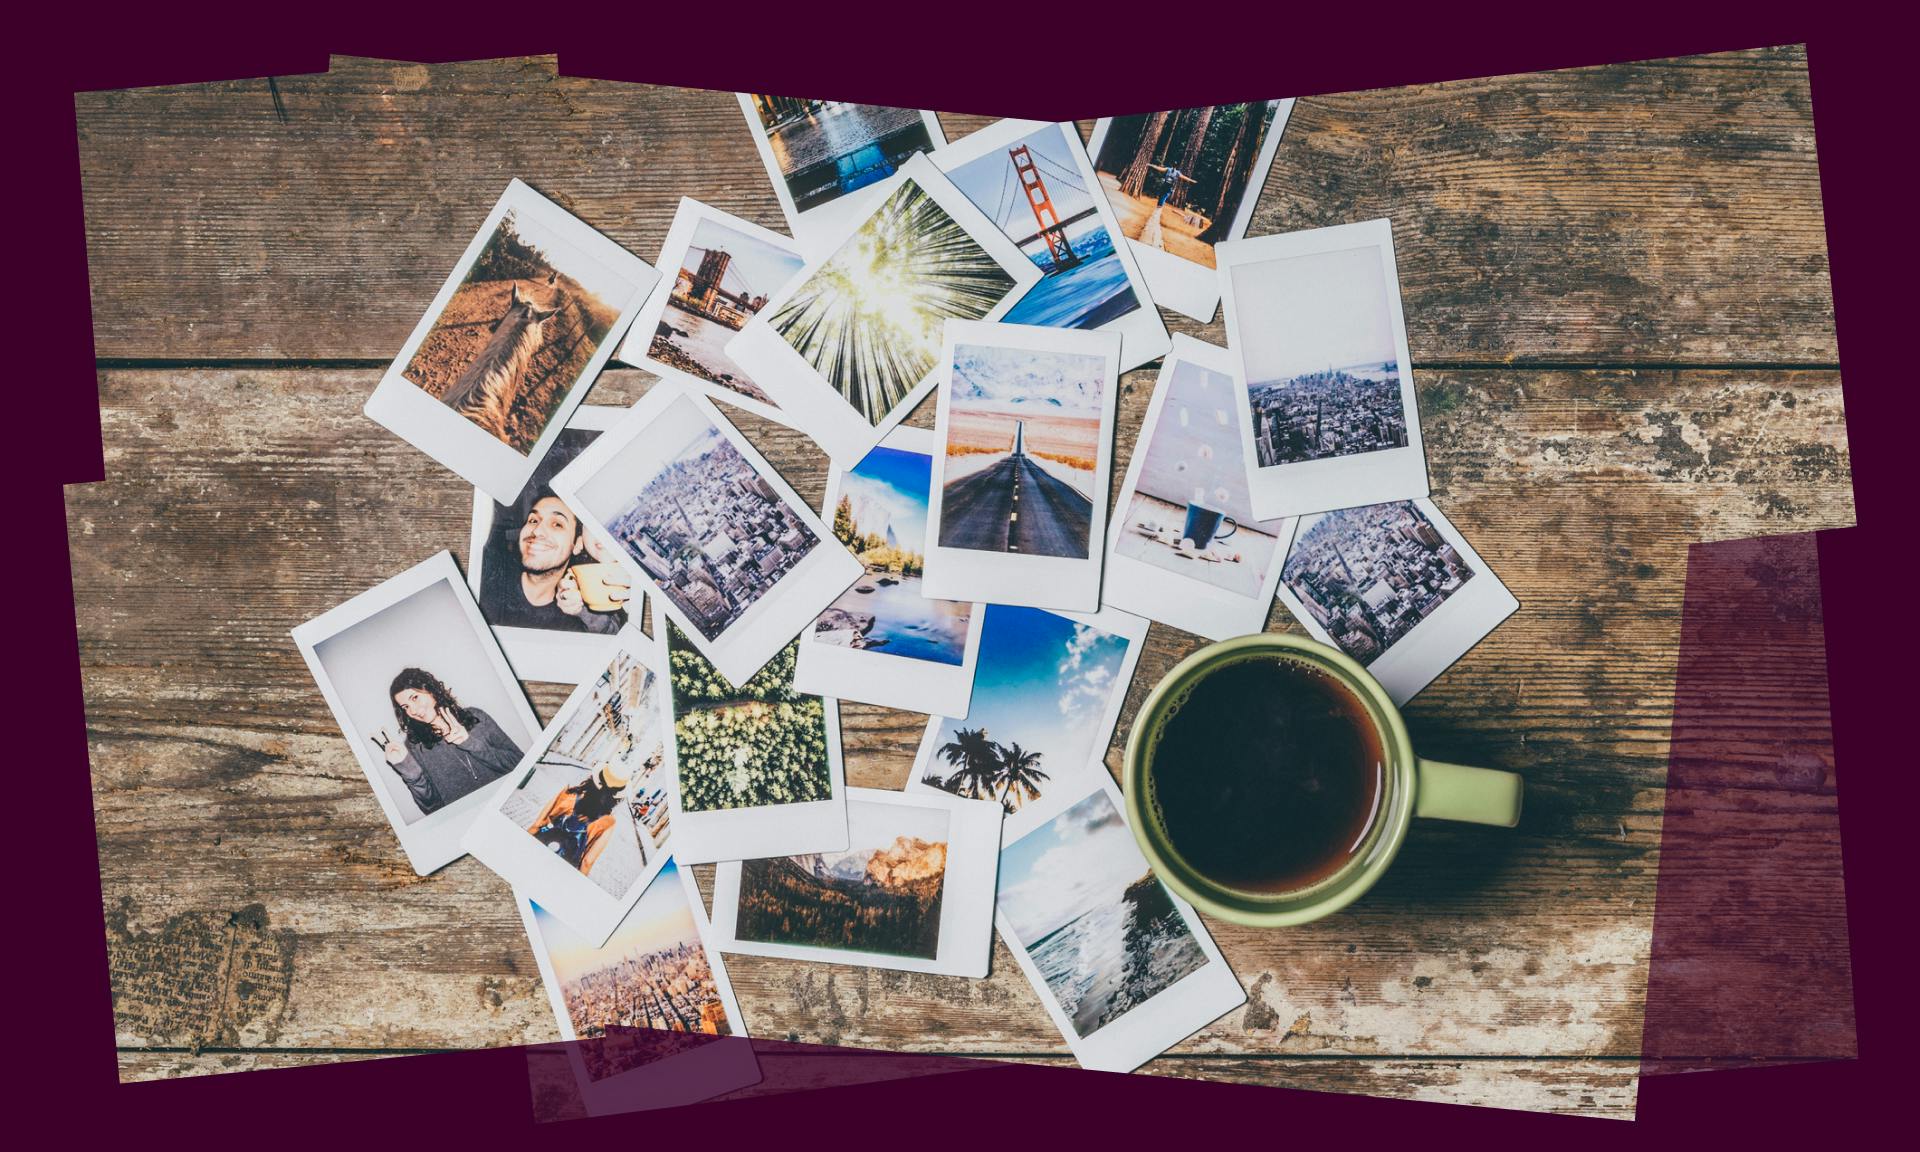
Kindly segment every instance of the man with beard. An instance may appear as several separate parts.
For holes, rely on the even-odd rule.
[[[484,565],[481,604],[490,623],[495,626],[611,634],[618,632],[627,620],[624,604],[631,590],[617,564],[600,564],[593,542],[570,508],[548,489],[541,488],[535,496],[511,546],[490,546],[489,562]],[[615,606],[607,612],[588,608],[572,566],[594,564],[605,581],[605,593]],[[505,543],[496,535],[493,545]]]

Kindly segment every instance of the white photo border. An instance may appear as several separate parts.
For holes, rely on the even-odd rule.
[[[599,516],[581,495],[581,489],[638,440],[671,405],[686,402],[719,431],[816,538],[815,546],[775,586],[746,609],[715,640],[709,641],[666,593],[648,592],[652,604],[686,633],[690,642],[732,683],[746,682],[862,574],[862,565],[835,540],[829,530],[779,473],[706,397],[664,380],[652,387],[613,429],[603,433],[551,481],[551,487],[628,572],[636,588],[658,589],[658,585],[613,538]]]
[[[503,504],[512,502],[583,399],[660,276],[654,268],[516,178],[511,181],[459,259],[364,406],[365,414]],[[631,277],[636,289],[628,299],[619,302],[619,317],[551,414],[538,440],[524,456],[410,382],[403,373],[509,210],[539,217],[542,225],[560,234],[584,255]]]
[[[1057,782],[1095,773],[1107,777],[1106,758],[1150,629],[1149,620],[1108,606],[1093,615],[1056,610],[1054,614],[1075,623],[1124,639],[1128,645],[1104,706],[1097,737],[1085,762],[1050,770],[1050,779]],[[939,714],[928,718],[903,792],[953,795],[945,790],[921,782],[933,762],[942,727],[949,722],[963,722],[968,718]],[[1056,813],[1046,793],[1039,800],[1028,803],[1004,819],[1003,844],[1014,842]]]
[[[1162,414],[1172,375],[1180,363],[1191,363],[1230,378],[1232,390],[1241,390],[1236,359],[1227,349],[1179,333],[1160,368],[1109,523],[1102,602],[1213,641],[1263,631],[1272,605],[1294,525],[1291,520],[1263,521],[1245,527],[1272,530],[1275,552],[1258,593],[1252,597],[1241,596],[1202,580],[1189,578],[1120,553],[1117,546],[1127,529],[1125,519]]]
[[[1101,605],[1101,585],[1104,566],[1119,382],[1120,334],[1112,331],[1074,330],[949,319],[945,327],[941,357],[934,374],[937,379],[935,433],[938,440],[929,505],[923,588],[933,598],[997,603],[1062,611],[1095,612]],[[996,348],[1103,357],[1106,361],[1086,557],[1035,556],[1013,552],[997,553],[940,545],[951,411],[952,369],[957,345],[974,344]]]
[[[1086,1037],[1081,1037],[1055,998],[1007,916],[996,913],[997,929],[1073,1055],[1083,1067],[1099,1071],[1130,1072],[1247,1001],[1246,993],[1194,908],[1155,876],[1206,958],[1205,964]],[[1104,770],[1088,786],[1047,807],[1049,821],[1102,790],[1124,823],[1127,810],[1120,790]],[[1009,838],[1009,847],[1020,838]]]
[[[711,927],[700,894],[688,867],[676,863],[676,872],[731,1030],[729,1035],[594,1082],[586,1067],[580,1041],[574,1029],[531,900],[516,890],[514,897],[587,1114],[612,1115],[637,1110],[636,1101],[644,1100],[648,1110],[694,1103],[757,1084],[763,1079],[749,1032],[719,951],[714,946]],[[698,1086],[683,1096],[662,1096],[661,1064],[671,1062],[676,1065],[673,1084]],[[646,1088],[639,1086],[645,1076]]]
[[[848,805],[863,803],[888,807],[944,810],[949,816],[946,869],[942,890],[938,955],[932,959],[818,946],[781,944],[743,939],[737,933],[743,866],[740,861],[718,863],[714,877],[713,914],[717,945],[722,951],[740,954],[975,978],[989,975],[1001,833],[1002,811],[996,802],[961,798],[942,792],[909,793],[854,787],[847,792]]]
[[[771,141],[752,102],[752,94],[736,92],[736,97],[763,167],[791,232],[802,249],[811,254],[821,240],[844,230],[849,223],[864,218],[863,204],[874,185],[855,190],[803,212],[798,209],[772,150]],[[947,146],[947,139],[936,114],[931,110],[917,109],[922,122],[926,128],[934,152]]]
[[[1366,667],[1385,689],[1396,706],[1403,706],[1519,609],[1520,603],[1447,517],[1426,497],[1385,503],[1410,503],[1427,518],[1473,570],[1473,577]],[[1282,580],[1276,593],[1289,612],[1315,640],[1338,647],[1305,604]],[[1317,517],[1307,516],[1298,519],[1283,548],[1280,564],[1282,571],[1306,522]]]
[[[1228,344],[1240,363],[1235,400],[1254,513],[1265,520],[1424,497],[1430,493],[1411,357],[1408,346],[1390,221],[1385,218],[1224,243],[1216,249]],[[1402,408],[1408,439],[1407,446],[1264,467],[1258,465],[1253,432],[1250,395],[1252,379],[1245,365],[1244,325],[1258,322],[1256,302],[1239,299],[1233,287],[1233,270],[1242,266],[1360,248],[1373,248],[1380,256],[1396,355]]]
[[[1135,257],[1134,246],[1124,235],[1074,123],[1003,118],[951,143],[930,159],[945,174],[1051,127],[1061,134],[1092,200],[1096,214],[1113,242],[1113,251],[1140,306],[1134,311],[1092,329],[1098,331],[1116,331],[1122,334],[1121,372],[1126,372],[1147,364],[1167,353],[1172,343],[1154,297]],[[1044,276],[1026,291],[1031,292],[1044,280]]]
[[[1157,303],[1203,324],[1211,323],[1220,304],[1221,294],[1215,269],[1205,268],[1193,262],[1122,236],[1135,254]],[[1275,106],[1273,117],[1224,244],[1244,237],[1249,225],[1295,103],[1293,97],[1263,102]],[[1087,146],[1088,157],[1097,157],[1113,118],[1097,119]],[[1216,263],[1219,245],[1215,245]]]
[[[519,785],[535,769],[562,730],[582,708],[590,706],[598,675],[581,681],[509,776],[516,786],[499,789],[492,804],[469,826],[463,841],[467,852],[597,947],[603,945],[672,855],[672,815],[670,802],[668,839],[654,849],[653,860],[639,873],[626,892],[614,897],[535,839],[525,827],[507,817],[502,809]],[[664,640],[647,637],[632,620],[613,639],[605,657],[609,664],[623,652],[632,654],[644,668],[658,678],[657,701],[663,749],[662,786],[671,778],[673,753],[670,673]]]
[[[320,643],[443,581],[450,584],[506,692],[515,716],[530,739],[541,727],[515,674],[478,609],[450,551],[444,550],[294,629],[290,633],[416,874],[426,877],[465,854],[464,834],[497,792],[513,777],[510,773],[409,824],[402,815],[380,774],[391,771],[374,755],[369,741],[356,732],[350,715],[317,652]]]
[[[774,330],[769,320],[832,259],[905,183],[915,183],[1013,279],[1013,285],[978,322],[997,321],[1043,277],[1040,271],[923,153],[908,160],[894,175],[862,192],[872,192],[857,220],[836,234],[726,346],[727,354],[772,396],[778,407],[792,414],[791,422],[816,441],[836,461],[858,461],[904,420],[935,386],[940,374],[939,362],[875,423],[859,413],[828,381]]]
[[[652,335],[665,315],[681,265],[701,223],[710,221],[805,260],[800,247],[793,239],[690,197],[682,196],[655,265],[662,274],[616,350],[615,359],[750,414],[799,430],[793,417],[777,407],[702,378],[666,362],[650,358]]]
[[[494,625],[492,631],[522,681],[577,684],[581,673],[603,657],[612,655],[617,636]],[[492,531],[496,502],[485,492],[476,487],[468,550],[467,583],[476,601],[481,597],[484,577],[483,567],[487,540]],[[618,406],[581,404],[566,424],[567,429],[604,432],[614,426],[627,410]],[[630,620],[638,620],[643,613],[644,593],[636,584],[626,608]]]
[[[877,649],[842,648],[813,641],[811,625],[801,633],[794,682],[795,690],[878,706],[931,714],[964,713],[970,701],[986,606],[971,602],[961,665],[938,664]],[[932,431],[903,425],[895,429],[877,446],[929,457],[930,468],[939,444]],[[848,470],[832,462],[821,517],[830,520]]]

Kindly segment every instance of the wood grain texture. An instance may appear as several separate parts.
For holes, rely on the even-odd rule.
[[[1854,516],[1801,53],[1786,49],[1301,100],[1254,231],[1393,215],[1435,501],[1520,599],[1523,608],[1406,709],[1422,754],[1513,769],[1528,777],[1528,814],[1515,832],[1420,824],[1388,879],[1341,917],[1281,933],[1212,926],[1250,1001],[1146,1069],[1153,1073],[1617,1116],[1632,1114],[1687,545],[1695,541],[1845,526]],[[471,489],[360,415],[360,406],[475,225],[510,176],[525,178],[641,254],[655,252],[681,192],[774,226],[779,215],[730,96],[564,79],[539,59],[431,67],[340,58],[327,76],[280,78],[284,124],[262,82],[82,95],[79,107],[107,481],[67,490],[70,542],[123,1077],[146,1078],[552,1038],[554,1023],[505,884],[471,859],[415,878],[287,635],[289,629],[444,547],[464,561]],[[970,981],[733,956],[728,963],[750,1027],[768,1037],[1064,1062],[1064,1045],[999,942],[990,979]],[[849,783],[895,788],[907,777],[923,716],[844,704]],[[741,415],[739,425],[809,501],[823,494],[827,461],[798,433]],[[1107,763],[1149,687],[1199,640],[1153,626]],[[1151,370],[1122,381],[1115,485],[1150,397]],[[650,378],[620,369],[598,380],[589,402],[630,404]],[[536,686],[535,709],[549,717],[565,690]],[[1782,814],[1832,797],[1781,796]],[[1219,342],[1220,327],[1170,324]],[[946,116],[950,134],[983,121]]]
[[[398,348],[508,179],[520,176],[638,254],[656,255],[678,196],[690,195],[774,228],[783,221],[732,95],[557,76],[549,58],[433,66],[339,58],[327,74],[276,78],[284,121],[264,80],[82,94],[76,99],[98,356],[109,358],[387,359]],[[1414,362],[1753,363],[1832,365],[1837,359],[1804,52],[1784,48],[1299,99],[1249,231],[1254,235],[1387,215],[1394,219]],[[986,123],[981,117],[945,116],[949,136]]]

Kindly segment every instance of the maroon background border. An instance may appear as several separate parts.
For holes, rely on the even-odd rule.
[[[1843,5],[1727,5],[1718,13],[1640,2],[1557,9],[1538,4],[1428,8],[1404,18],[1367,6],[1183,5],[1097,9],[1112,27],[1079,28],[1085,8],[1057,6],[1023,14],[1040,36],[1015,43],[1023,12],[1008,5],[955,29],[954,12],[896,1],[862,21],[844,4],[791,5],[763,15],[697,6],[662,14],[651,5],[467,7],[453,17],[401,17],[394,5],[360,18],[338,3],[307,12],[261,6],[170,6],[127,19],[73,7],[13,27],[11,193],[18,198],[8,238],[36,285],[11,291],[11,319],[35,336],[4,382],[25,404],[7,454],[25,526],[6,584],[24,626],[7,667],[21,743],[12,770],[35,778],[4,850],[26,912],[10,947],[14,1062],[28,1072],[9,1134],[161,1146],[241,1142],[278,1148],[364,1137],[461,1142],[515,1137],[733,1138],[896,1139],[1237,1139],[1240,1132],[1295,1139],[1363,1127],[1367,1138],[1548,1135],[1574,1148],[1636,1137],[1786,1142],[1903,1111],[1910,994],[1894,982],[1910,906],[1912,770],[1894,743],[1908,611],[1885,592],[1902,584],[1914,537],[1895,508],[1894,460],[1910,454],[1916,384],[1895,342],[1912,329],[1908,229],[1911,102],[1894,85],[1911,68],[1892,28],[1850,16]],[[1646,1080],[1633,1129],[1601,1121],[1074,1071],[1011,1067],[712,1105],[533,1132],[525,1107],[525,1057],[488,1053],[121,1086],[117,1081],[75,633],[61,484],[99,479],[101,458],[72,92],[79,90],[322,71],[330,52],[437,61],[558,50],[564,72],[697,86],[813,90],[830,74],[839,98],[1057,119],[1791,43],[1807,43],[1837,315],[1853,377],[1844,390],[1860,527],[1819,535],[1835,745],[1846,788],[1842,808],[1860,1059]],[[1869,372],[1883,364],[1896,376],[1882,385]]]

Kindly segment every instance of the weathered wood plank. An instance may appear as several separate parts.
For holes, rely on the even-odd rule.
[[[80,94],[77,105],[97,353],[110,359],[388,359],[398,347],[501,188],[517,174],[639,254],[652,258],[683,193],[776,227],[780,214],[731,95],[556,76],[550,58],[430,66],[339,58],[327,74],[278,78],[282,119],[264,80]],[[1804,52],[1787,48],[1301,98],[1254,219],[1254,234],[1388,215],[1395,220],[1410,339],[1416,362],[1835,363],[1837,356]],[[945,122],[956,136],[985,121],[956,115]]]
[[[357,416],[371,370],[113,370],[100,374],[108,481],[68,489],[69,514],[120,1037],[130,1047],[425,1048],[547,1038],[552,1022],[503,883],[470,860],[422,882],[405,866],[285,631],[434,549],[464,541],[469,492],[440,468]],[[1209,1054],[1628,1057],[1636,1052],[1685,546],[1702,535],[1798,530],[1849,522],[1852,504],[1833,372],[1500,371],[1423,372],[1423,404],[1439,501],[1522,599],[1523,611],[1412,704],[1409,719],[1428,754],[1512,766],[1530,777],[1528,821],[1516,834],[1423,825],[1390,878],[1355,910],[1288,934],[1215,929],[1251,1000],[1179,1050]],[[737,958],[731,963],[744,1008],[761,1034],[874,1046],[1046,1054],[1062,1047],[1003,948],[991,980],[974,982]],[[890,788],[904,779],[923,719],[851,704],[843,709],[851,781]],[[768,423],[742,419],[747,431],[810,499],[822,492],[825,463],[804,439]],[[1128,707],[1196,640],[1155,626]],[[1146,406],[1148,374],[1134,374],[1124,395],[1119,436],[1123,459]],[[640,373],[616,372],[596,385],[596,401],[628,402],[647,387]],[[1428,1086],[1470,1097],[1490,1089],[1464,1074]],[[545,688],[536,700],[549,713],[562,693]]]
[[[1516,1060],[1493,1059],[1451,1060],[1396,1058],[1362,1059],[1167,1057],[1148,1067],[1150,1074],[1306,1090],[1348,1093],[1631,1120],[1634,1116],[1638,1062],[1630,1059]],[[200,1052],[131,1050],[120,1053],[120,1077],[127,1082],[304,1066],[380,1057],[369,1053],[214,1051]],[[784,1086],[807,1079],[806,1058],[764,1054],[760,1057],[767,1083]],[[1067,1063],[1063,1058],[1019,1056],[1021,1062],[1055,1065]],[[781,1066],[797,1063],[804,1066],[790,1070]]]

